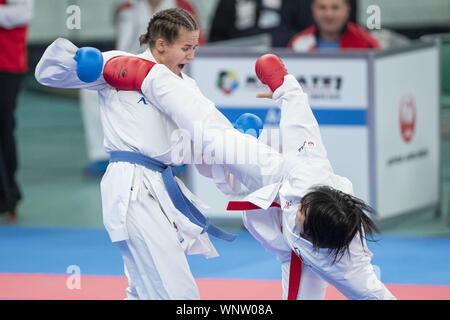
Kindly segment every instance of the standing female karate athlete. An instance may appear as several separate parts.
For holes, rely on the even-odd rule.
[[[39,83],[49,86],[64,88],[83,88],[98,91],[106,150],[111,156],[111,161],[101,183],[103,221],[112,241],[117,243],[122,255],[129,284],[127,299],[199,299],[199,292],[184,254],[202,254],[208,258],[218,256],[208,234],[230,241],[234,237],[216,228],[196,210],[191,201],[200,206],[204,206],[184,185],[179,179],[173,177],[170,165],[181,165],[185,159],[177,156],[183,148],[189,147],[191,142],[178,128],[175,122],[139,92],[117,90],[106,83],[102,77],[87,83],[81,81],[79,77],[92,77],[88,74],[95,69],[91,64],[83,65],[84,58],[92,53],[89,48],[79,49],[68,40],[59,38],[47,48],[36,68],[35,76]],[[193,60],[198,43],[199,31],[195,20],[183,9],[168,9],[155,14],[149,24],[147,33],[141,36],[140,42],[149,42],[149,49],[137,56],[142,59],[161,63],[166,69],[192,91],[199,92],[196,82],[182,72],[184,66]],[[99,56],[100,66],[111,57],[128,54],[120,51],[111,51]],[[200,165],[196,168],[205,176],[212,177],[212,170],[210,165]],[[232,125],[224,119],[227,126]]]
[[[328,282],[350,299],[396,299],[377,277],[370,262],[372,255],[366,244],[366,237],[376,231],[376,227],[366,214],[371,208],[353,196],[352,183],[347,179],[334,174],[321,138],[319,127],[309,105],[307,95],[293,76],[288,74],[281,60],[273,55],[266,55],[259,58],[256,64],[256,73],[260,80],[271,88],[272,92],[262,97],[272,97],[282,110],[280,125],[283,149],[283,155],[271,150],[254,138],[222,125],[219,120],[221,116],[212,103],[188,88],[163,66],[131,57],[116,57],[108,61],[103,70],[103,77],[109,84],[120,89],[139,90],[159,108],[170,116],[179,126],[192,134],[200,127],[202,131],[203,151],[213,150],[212,154],[222,154],[223,164],[234,176],[251,190],[256,190],[243,201],[230,203],[229,210],[244,210],[244,224],[252,235],[268,250],[276,254],[282,265],[283,297],[291,299],[324,299]],[[242,164],[228,156],[241,153],[256,154],[255,162]],[[124,78],[115,71],[125,67],[129,70]],[[241,150],[240,145],[248,145]]]

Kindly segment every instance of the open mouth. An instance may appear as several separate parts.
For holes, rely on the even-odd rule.
[[[183,70],[183,69],[185,65],[186,64],[178,64],[178,68],[181,70]]]

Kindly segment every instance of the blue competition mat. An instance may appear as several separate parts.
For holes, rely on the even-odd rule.
[[[30,273],[65,274],[69,265],[78,265],[82,274],[99,275],[123,275],[123,266],[118,248],[111,242],[105,230],[101,229],[53,228],[36,228],[12,226],[2,226],[0,230],[0,273]],[[375,243],[369,242],[369,248],[374,254],[372,263],[379,268],[382,282],[397,284],[450,285],[450,238],[432,237],[418,237],[382,234],[377,237],[381,240]],[[212,238],[214,244],[220,254],[219,258],[207,259],[202,256],[188,256],[188,260],[195,278],[203,278],[277,280],[281,279],[280,266],[274,255],[265,251],[263,247],[246,231],[233,231],[239,235],[234,242],[230,243]]]

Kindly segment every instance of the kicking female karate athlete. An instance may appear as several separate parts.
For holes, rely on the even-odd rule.
[[[101,183],[103,221],[112,241],[117,243],[122,255],[129,284],[127,291],[127,299],[199,299],[198,289],[184,254],[202,254],[209,258],[218,255],[207,234],[231,241],[234,237],[211,224],[193,205],[204,206],[184,185],[179,179],[173,177],[170,165],[182,165],[185,159],[178,156],[191,142],[178,127],[175,122],[138,91],[119,91],[107,84],[102,77],[92,76],[95,71],[101,72],[104,62],[112,57],[128,54],[120,51],[111,51],[97,57],[94,48],[79,49],[68,40],[59,38],[47,48],[36,68],[35,77],[43,85],[64,88],[84,88],[98,91],[106,150],[111,156],[111,161]],[[149,43],[149,49],[137,57],[148,62],[157,62],[186,87],[201,96],[195,81],[182,72],[184,66],[193,60],[198,41],[199,31],[194,19],[183,9],[168,9],[155,14],[149,24],[147,32],[140,40]],[[198,164],[199,173],[213,178],[212,166]],[[223,118],[225,125],[232,126],[227,120]],[[221,178],[229,176],[223,172]],[[225,181],[218,179],[220,185]]]
[[[282,110],[280,125],[283,149],[283,156],[253,138],[227,127],[220,121],[221,115],[211,102],[189,88],[163,66],[132,57],[114,57],[105,64],[102,77],[112,86],[124,90],[141,90],[143,95],[174,120],[177,125],[193,135],[199,127],[202,131],[202,151],[213,150],[210,154],[222,154],[221,162],[234,176],[251,190],[256,190],[243,201],[230,202],[228,210],[244,210],[244,224],[252,235],[268,250],[275,253],[282,264],[283,299],[324,299],[328,282],[350,299],[396,299],[377,277],[370,262],[372,255],[366,245],[366,237],[376,231],[376,227],[366,214],[372,212],[371,208],[353,196],[352,183],[347,179],[334,174],[322,141],[318,124],[310,108],[307,95],[293,76],[288,74],[281,60],[273,55],[266,55],[259,58],[256,64],[256,73],[260,80],[273,91],[259,96],[273,98]],[[240,164],[232,156],[239,152],[256,153],[256,162]],[[129,71],[125,76],[119,73],[124,67]],[[248,147],[240,150],[240,144]],[[218,134],[217,127],[222,134]]]

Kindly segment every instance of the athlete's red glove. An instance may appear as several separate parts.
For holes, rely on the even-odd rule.
[[[272,91],[275,91],[278,87],[282,85],[284,80],[284,76],[288,74],[288,73],[282,61],[276,55],[272,54],[267,54],[260,57],[256,62],[255,67],[255,71],[257,76],[261,82],[269,86]]]
[[[132,56],[116,56],[107,61],[103,69],[103,76],[106,82],[113,87],[122,90],[141,90],[142,83],[149,72],[156,63],[140,58]]]

